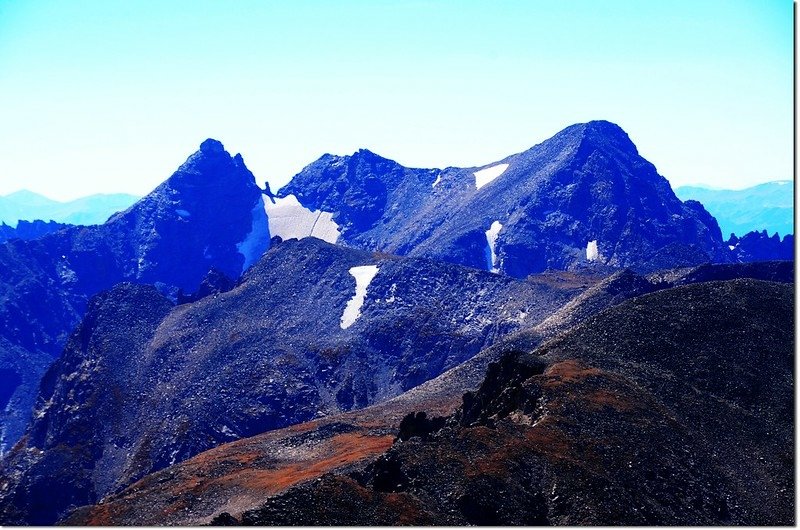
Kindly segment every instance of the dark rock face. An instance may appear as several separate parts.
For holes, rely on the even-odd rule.
[[[770,237],[765,230],[749,232],[740,238],[731,233],[731,237],[726,243],[738,262],[768,261],[775,260],[787,260],[794,261],[794,238],[792,234],[786,234],[782,240],[776,232]]]
[[[400,440],[407,440],[414,436],[426,439],[433,433],[441,429],[445,423],[444,418],[438,417],[428,418],[426,412],[422,411],[415,413],[410,413],[401,420],[397,438]]]
[[[193,293],[212,267],[231,279],[238,278],[248,258],[258,255],[269,246],[268,240],[247,241],[248,236],[259,223],[267,223],[260,192],[239,155],[232,157],[215,140],[208,140],[166,182],[126,211],[116,214],[103,225],[67,228],[29,241],[11,240],[0,246],[0,364],[16,371],[20,383],[14,392],[11,409],[3,413],[0,427],[1,451],[6,450],[18,439],[28,420],[37,384],[47,363],[42,358],[59,356],[70,331],[77,325],[85,310],[88,298],[125,280],[155,284],[164,292],[175,296],[179,289]],[[244,241],[248,242],[246,256],[241,250]]]
[[[335,212],[333,220],[342,227],[341,233],[345,240],[374,228],[378,222],[390,214],[396,214],[398,210],[408,211],[414,208],[414,201],[419,189],[430,188],[439,170],[422,170],[406,168],[393,161],[381,157],[363,148],[353,155],[345,157],[326,155],[308,166],[279,191],[279,197],[294,194],[303,205],[311,209]],[[387,211],[387,206],[391,206],[392,211]]]
[[[696,201],[681,202],[673,193],[667,181],[638,152],[624,131],[612,123],[600,121],[570,126],[552,138],[520,154],[513,155],[485,169],[500,175],[484,184],[487,173],[477,168],[434,170],[409,169],[364,150],[349,157],[324,156],[297,175],[277,195],[294,194],[304,206],[334,213],[333,219],[342,226],[339,242],[365,249],[436,258],[472,267],[497,269],[517,278],[548,269],[570,269],[590,263],[624,267],[644,263],[666,246],[678,244],[696,249],[690,259],[671,264],[665,251],[658,265],[696,265],[707,261],[724,262],[730,260],[715,219]],[[501,223],[494,247],[493,261],[487,234],[495,222]]]
[[[201,282],[194,294],[186,295],[180,289],[177,296],[177,302],[180,304],[195,302],[205,297],[223,293],[232,290],[236,285],[236,281],[230,278],[216,268],[212,268]]]
[[[35,239],[47,234],[56,232],[72,225],[50,221],[34,220],[32,221],[20,220],[15,228],[13,228],[4,223],[0,224],[0,243],[12,239],[19,239],[26,240]]]
[[[126,456],[119,448],[115,454],[103,453],[104,443],[125,438],[127,434],[114,424],[122,418],[130,418],[132,405],[145,397],[130,384],[130,370],[138,364],[142,353],[142,346],[171,308],[172,303],[150,286],[122,284],[113,290],[96,297],[90,302],[85,319],[71,336],[63,356],[57,360],[44,376],[33,422],[21,443],[2,463],[2,480],[0,490],[14,498],[15,503],[3,503],[2,520],[7,521],[23,521],[32,525],[52,524],[60,515],[64,507],[97,501],[95,481],[107,481],[111,478],[92,476],[93,461],[98,458],[125,460]],[[83,366],[83,373],[78,377],[64,377],[64,367]],[[7,490],[16,478],[21,479],[11,491]],[[28,469],[28,474],[19,474],[22,468]]]
[[[751,280],[735,280],[671,288],[630,300],[597,315],[531,353],[515,352],[491,367],[478,392],[465,395],[463,406],[430,436],[401,439],[370,468],[348,475],[328,475],[269,499],[262,508],[243,513],[240,524],[359,525],[371,524],[612,525],[790,525],[794,522],[793,469],[793,288],[787,285]]]
[[[29,433],[5,461],[11,473],[0,501],[4,522],[26,522],[34,509],[51,523],[65,514],[71,503],[91,503],[141,477],[220,444],[330,414],[361,407],[393,397],[461,363],[506,334],[540,321],[575,295],[576,289],[544,285],[428,260],[400,258],[337,247],[313,238],[285,241],[264,255],[235,288],[160,312],[161,322],[146,326],[133,319],[128,335],[122,331],[127,320],[116,313],[144,306],[165,306],[152,300],[154,290],[146,290],[139,301],[131,286],[116,287],[101,299],[114,302],[110,317],[104,304],[94,303],[63,356],[45,377]],[[375,265],[377,273],[366,288],[364,302],[351,326],[343,326],[343,317],[357,290],[352,268]],[[27,493],[56,473],[74,498],[56,498],[45,508]],[[81,430],[52,428],[77,423]],[[117,335],[135,343],[115,344]],[[50,453],[59,455],[59,465],[51,464]],[[109,349],[100,351],[93,344],[107,344]],[[107,318],[120,327],[104,327]],[[77,381],[87,390],[74,390]]]
[[[237,246],[252,232],[254,222],[266,223],[266,218],[261,201],[261,192],[239,154],[232,158],[218,141],[209,139],[202,143],[200,151],[191,156],[172,176],[149,195],[128,210],[111,218],[105,227],[128,234],[126,243],[131,252],[129,259],[130,274],[138,281],[145,283],[162,283],[192,292],[213,266],[228,277],[237,278],[242,273],[246,259]],[[268,246],[268,240],[260,243],[257,252],[259,256]]]

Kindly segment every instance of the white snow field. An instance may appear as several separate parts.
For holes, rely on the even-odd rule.
[[[279,236],[284,240],[292,238],[316,237],[330,243],[335,243],[339,236],[339,227],[332,219],[333,213],[316,210],[312,211],[302,206],[294,195],[289,195],[285,198],[267,197],[263,201],[269,224],[269,231],[271,236]]]
[[[506,162],[502,164],[499,164],[474,172],[474,174],[476,181],[476,188],[480,189],[494,180],[504,173],[509,166]]]
[[[496,261],[497,259],[495,248],[496,243],[499,232],[502,228],[503,225],[498,221],[494,221],[488,230],[485,232],[490,254],[487,265],[488,270],[495,273],[499,272]]]
[[[349,273],[356,279],[355,295],[347,303],[342,315],[340,325],[341,329],[346,329],[352,325],[360,315],[360,310],[364,302],[368,286],[379,270],[378,266],[370,265],[358,266],[350,268]]]
[[[587,243],[586,252],[586,259],[590,261],[596,261],[599,257],[599,253],[596,239]]]

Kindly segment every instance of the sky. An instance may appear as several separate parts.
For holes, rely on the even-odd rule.
[[[125,192],[143,195],[169,176],[208,136],[222,141],[230,153],[240,153],[258,181],[276,189],[324,153],[349,154],[364,147],[411,167],[479,166],[529,148],[574,123],[606,118],[624,128],[644,156],[675,186],[689,183],[736,189],[767,181],[793,178],[793,6],[790,0],[274,0],[207,1],[0,0],[0,196],[24,188],[62,201],[93,193]]]

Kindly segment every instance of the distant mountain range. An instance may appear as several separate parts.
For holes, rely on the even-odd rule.
[[[765,183],[740,190],[716,189],[699,186],[683,186],[675,188],[675,193],[681,200],[695,200],[701,202],[716,219],[725,238],[733,233],[740,237],[751,231],[767,231],[770,236],[776,233],[782,236],[794,233],[794,183],[790,179]]]
[[[25,190],[21,190],[4,196],[0,196],[0,222],[15,227],[19,220],[33,221],[40,220],[79,225],[90,225],[103,223],[113,214],[127,208],[136,202],[140,197],[128,194],[96,194],[65,202],[53,200],[39,194]]]

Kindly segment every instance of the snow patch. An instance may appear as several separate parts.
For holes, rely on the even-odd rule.
[[[393,282],[390,288],[389,295],[384,301],[388,304],[395,302],[396,298],[396,294],[397,284]]]
[[[351,267],[348,272],[355,278],[356,283],[355,290],[355,295],[347,303],[341,318],[340,327],[345,330],[352,325],[361,314],[360,310],[364,302],[368,286],[379,270],[377,266],[371,265]]]
[[[433,181],[432,188],[435,188],[441,181],[441,174],[439,174],[434,182]]]
[[[263,201],[268,220],[270,236],[278,236],[285,240],[293,238],[299,239],[312,236],[334,244],[339,236],[339,227],[332,219],[334,213],[316,210],[312,211],[302,206],[293,194],[283,198],[273,197]]]
[[[599,259],[599,253],[596,239],[587,243],[586,252],[586,259],[589,261],[594,261]]]
[[[183,209],[177,209],[176,212],[176,214],[183,218],[187,218],[190,217],[190,213],[187,210]]]
[[[733,245],[729,245],[729,249],[732,250],[733,250],[737,247]]]
[[[497,178],[504,173],[509,166],[509,164],[505,163],[503,164],[499,164],[474,172],[475,180],[476,178],[476,188],[480,189]]]
[[[502,224],[498,221],[494,221],[488,230],[485,231],[488,246],[489,254],[487,257],[487,269],[494,273],[499,272],[496,261],[497,259],[495,248],[496,243],[499,232],[502,228]]]
[[[269,248],[269,241],[270,237],[264,203],[263,196],[260,196],[251,213],[252,218],[251,229],[250,231],[241,242],[237,244],[237,251],[245,257],[242,270],[243,272],[259,259],[263,252]]]

